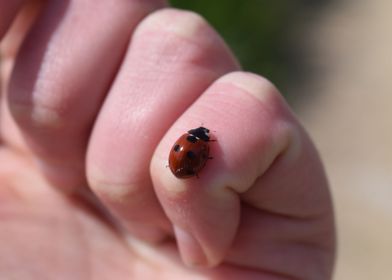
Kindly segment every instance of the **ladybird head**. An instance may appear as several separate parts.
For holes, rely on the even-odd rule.
[[[209,129],[208,129],[204,127],[197,127],[199,128],[192,129],[188,131],[189,134],[194,136],[197,137],[197,138],[207,142],[210,141],[209,133]]]

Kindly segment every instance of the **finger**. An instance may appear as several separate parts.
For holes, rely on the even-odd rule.
[[[134,35],[123,65],[100,114],[90,142],[87,161],[89,182],[96,193],[122,222],[128,230],[137,235],[150,240],[162,239],[164,232],[171,230],[153,191],[149,171],[149,165],[154,149],[167,129],[184,110],[217,78],[224,73],[237,69],[237,64],[221,39],[202,18],[194,13],[171,9],[164,9],[150,15],[139,25]]]
[[[239,227],[242,203],[247,203],[254,207],[288,215],[312,217],[322,211],[331,210],[327,206],[321,210],[310,202],[316,197],[321,199],[326,192],[325,177],[317,177],[323,184],[308,186],[317,180],[304,177],[295,178],[299,171],[309,170],[309,162],[315,164],[315,171],[322,172],[318,160],[300,158],[301,152],[299,144],[305,137],[285,103],[271,83],[253,74],[234,73],[225,76],[213,84],[179,119],[161,141],[154,155],[151,165],[151,174],[158,197],[167,215],[176,227],[176,236],[182,257],[187,264],[212,266],[221,262],[229,251]],[[197,178],[178,180],[166,166],[170,149],[178,137],[191,128],[196,127],[201,123],[215,133],[210,136],[218,141],[209,143],[213,159],[208,162]],[[265,174],[270,182],[268,187],[270,200],[264,199],[259,200],[251,193],[254,188],[263,189],[264,185],[256,184],[263,180]],[[269,175],[269,170],[273,170],[276,162],[281,160],[291,167],[289,174],[279,168],[273,175]],[[289,205],[283,205],[291,194],[293,199]],[[302,149],[308,149],[304,141]],[[274,184],[274,177],[279,184]],[[291,185],[294,189],[288,190]],[[328,193],[325,199],[328,201]]]
[[[4,35],[7,31],[16,16],[18,12],[21,8],[25,1],[26,0],[17,0],[13,1],[5,0],[0,0],[0,41]]]
[[[106,92],[112,81],[134,27],[146,14],[162,4],[160,0],[141,1],[134,0],[130,1],[101,1],[49,1],[28,36],[20,51],[11,80],[9,102],[12,113],[22,130],[30,146],[36,154],[41,167],[53,184],[63,188],[71,188],[85,185],[84,162],[86,143],[94,120]]]
[[[6,99],[6,94],[5,94],[8,84],[9,79],[14,63],[18,51],[23,39],[37,16],[43,5],[43,1],[30,1],[23,5],[18,12],[5,36],[2,39],[0,45],[0,139],[7,145],[25,153],[29,151],[25,144],[15,123],[10,114]],[[7,4],[15,4],[14,2],[8,1]],[[0,9],[1,12],[6,11],[1,8]]]
[[[2,29],[5,36],[0,35],[0,44],[1,82],[1,92],[4,94],[7,84],[14,62],[16,56],[20,46],[26,34],[36,18],[43,6],[43,2],[39,0],[29,1],[1,1],[0,5],[7,7],[0,7],[0,26],[4,27],[0,29],[0,34]],[[13,6],[10,10],[8,6]],[[7,15],[1,15],[1,13],[5,13]]]

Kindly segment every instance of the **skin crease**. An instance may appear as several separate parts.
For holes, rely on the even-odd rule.
[[[168,9],[150,13],[163,7],[162,1],[118,1],[116,5],[96,6],[90,1],[80,1],[61,6],[47,6],[41,1],[26,1],[27,5],[21,8],[22,1],[0,1],[0,35],[5,33],[15,12],[21,9],[18,18],[1,42],[0,169],[0,278],[15,279],[321,279],[331,279],[335,254],[335,233],[332,207],[326,177],[314,146],[277,91],[268,81],[253,74],[238,72],[239,66],[219,37],[200,17],[191,13]],[[178,137],[188,130],[202,124],[211,129],[211,137],[218,140],[209,145],[214,158],[201,171],[199,179],[177,180],[166,167],[169,151]],[[42,36],[30,36],[21,48],[22,41],[34,18],[46,22],[56,18],[58,24],[51,30],[42,29],[38,23],[31,32]],[[88,17],[93,8],[98,13],[112,8],[113,17]],[[99,72],[101,82],[92,87],[90,76]],[[73,35],[90,36],[85,43],[71,40]],[[18,87],[27,79],[33,87],[26,91]],[[85,88],[90,88],[88,99],[95,102],[83,102]],[[104,70],[97,68],[104,59],[111,66]],[[161,107],[161,96],[175,101]],[[40,49],[43,60],[38,59],[32,49]],[[56,164],[66,154],[67,162],[65,166]],[[98,22],[111,23],[108,31]],[[74,86],[65,90],[52,85]],[[53,139],[68,141],[58,146]],[[51,16],[63,9],[59,18]],[[95,34],[95,24],[102,32]],[[111,42],[116,42],[117,48],[112,48]],[[71,73],[60,76],[54,73]]]

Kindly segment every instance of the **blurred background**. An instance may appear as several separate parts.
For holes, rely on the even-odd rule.
[[[323,158],[330,181],[335,204],[338,232],[338,257],[334,280],[392,280],[392,71],[392,0],[249,0],[245,1],[225,0],[200,0],[194,1],[172,0],[172,4],[177,7],[193,10],[203,15],[222,35],[239,58],[244,69],[266,76],[279,87],[313,138]]]

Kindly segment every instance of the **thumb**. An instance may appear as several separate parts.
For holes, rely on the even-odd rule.
[[[155,153],[151,165],[152,178],[156,192],[166,214],[174,225],[174,229],[180,252],[185,263],[189,265],[212,266],[219,264],[226,256],[236,235],[240,221],[241,202],[240,195],[251,187],[258,177],[262,175],[280,153],[285,150],[287,143],[287,130],[283,124],[287,115],[281,98],[274,87],[268,81],[251,74],[233,73],[225,76],[214,83],[179,119],[162,140]],[[213,132],[211,136],[217,142],[208,142],[210,146],[210,155],[213,157],[200,172],[199,178],[177,179],[166,166],[169,152],[177,138],[190,129],[202,124]]]

